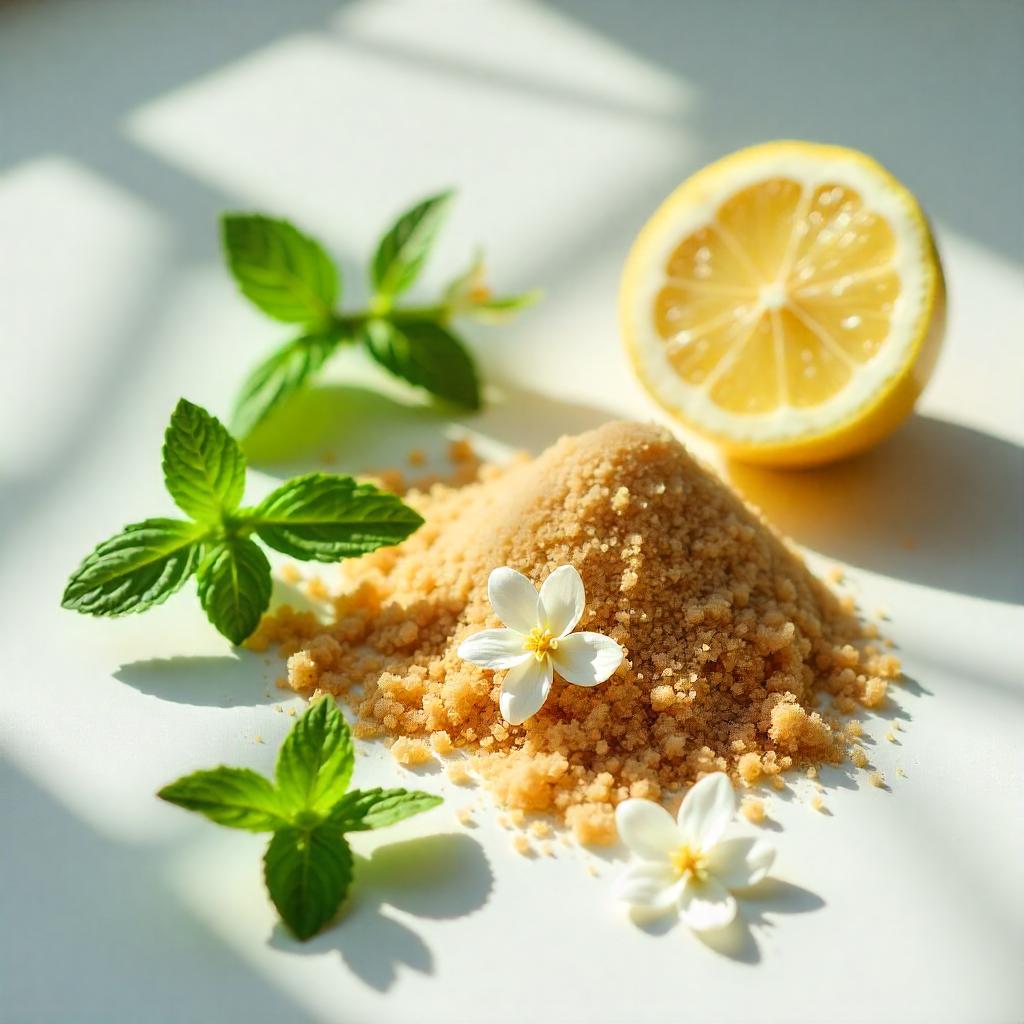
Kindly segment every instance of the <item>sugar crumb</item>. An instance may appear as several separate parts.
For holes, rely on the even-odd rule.
[[[752,824],[759,824],[763,823],[766,817],[766,806],[764,801],[756,797],[748,796],[742,800],[740,807],[740,813],[746,820]]]
[[[512,841],[514,850],[521,855],[528,856],[533,853],[533,848],[529,840],[525,834],[521,833],[516,833]]]

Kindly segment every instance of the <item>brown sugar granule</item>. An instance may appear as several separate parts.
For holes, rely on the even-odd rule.
[[[458,439],[450,442],[448,449],[449,460],[456,464],[461,463],[472,462],[477,458],[469,440],[465,439]]]
[[[811,795],[809,802],[810,807],[814,810],[820,812],[824,810],[825,806],[824,800],[820,793],[816,793]]]
[[[764,822],[766,815],[766,809],[764,801],[755,797],[748,796],[743,799],[740,805],[740,812],[747,821],[753,824],[760,824]]]
[[[857,768],[865,768],[868,764],[868,756],[863,747],[855,746],[850,751],[850,760]]]
[[[430,738],[431,747],[437,755],[445,756],[453,752],[454,748],[450,735],[445,730],[441,730],[431,733]]]
[[[869,774],[868,777],[868,781],[873,787],[880,788],[885,785],[885,779],[882,773],[877,771]]]
[[[422,740],[401,737],[394,742],[391,748],[392,755],[397,762],[406,766],[413,766],[423,764],[432,760],[432,752],[430,746]]]
[[[407,460],[409,465],[415,467],[423,466],[427,461],[426,453],[421,449],[413,449],[407,453]]]
[[[301,580],[301,571],[292,563],[284,563],[279,570],[282,580],[287,583],[294,584]]]
[[[333,618],[325,624],[285,608],[266,617],[249,646],[277,644],[290,658],[289,681],[298,692],[330,691],[353,707],[356,735],[420,742],[444,731],[454,749],[471,754],[471,764],[501,806],[562,818],[580,842],[613,843],[615,805],[632,795],[667,802],[707,772],[722,771],[749,781],[755,772],[784,788],[779,774],[796,766],[842,761],[848,737],[825,709],[830,699],[838,711],[877,702],[900,669],[896,658],[864,652],[862,625],[774,531],[714,475],[695,462],[669,433],[653,426],[614,422],[584,435],[563,438],[535,460],[518,459],[505,468],[481,467],[468,444],[456,441],[450,454],[467,465],[464,486],[433,483],[405,494],[427,522],[403,544],[343,563],[333,583]],[[625,648],[626,658],[611,680],[592,688],[556,682],[542,711],[519,727],[504,723],[497,706],[501,675],[466,663],[455,652],[465,636],[500,624],[487,599],[487,577],[496,566],[511,566],[538,583],[562,563],[576,566],[586,586],[586,606],[578,628],[608,634]]]
[[[748,784],[752,784],[758,780],[762,774],[762,765],[760,755],[754,752],[749,752],[744,754],[738,759],[737,766],[738,773],[743,782]]]
[[[527,836],[522,833],[518,833],[513,838],[513,847],[518,854],[525,856],[530,856],[533,852],[532,846]]]
[[[473,784],[473,779],[465,761],[454,761],[448,765],[446,772],[448,778],[453,784],[462,786]]]

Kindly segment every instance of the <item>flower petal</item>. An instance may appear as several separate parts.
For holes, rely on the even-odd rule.
[[[537,590],[527,577],[511,568],[502,567],[492,570],[488,580],[488,597],[493,608],[505,625],[522,634],[527,634],[539,624],[539,599]]]
[[[612,888],[613,898],[620,899],[633,906],[648,908],[654,910],[666,910],[678,904],[683,884],[678,875],[668,862],[639,861],[628,865],[614,882]]]
[[[579,685],[592,686],[603,682],[613,674],[623,659],[623,649],[613,640],[597,632],[580,632],[559,639],[557,649],[550,652],[555,670],[568,682]]]
[[[695,784],[686,795],[680,807],[677,820],[685,841],[707,851],[716,843],[736,813],[736,797],[731,782],[723,772],[716,772],[705,777]]]
[[[563,565],[552,572],[544,581],[540,590],[540,602],[547,627],[555,637],[561,638],[573,630],[578,623],[584,610],[585,598],[584,585],[578,572],[572,565]]]
[[[511,629],[490,629],[481,631],[466,638],[460,645],[457,652],[459,657],[483,668],[496,669],[506,669],[514,666],[532,655],[523,648],[523,635]]]
[[[690,928],[696,931],[702,931],[720,928],[730,924],[736,916],[737,906],[735,899],[718,881],[709,877],[699,883],[690,877],[683,886],[680,898],[680,912],[683,919]]]
[[[649,861],[668,861],[669,855],[682,844],[682,838],[672,816],[659,804],[649,800],[630,798],[618,804],[615,814],[616,827],[620,838],[639,858]]]
[[[506,721],[513,725],[519,725],[535,714],[543,705],[551,688],[553,675],[550,659],[546,657],[539,661],[535,657],[531,656],[507,672],[503,681],[499,702],[501,712]]]
[[[748,888],[757,884],[766,876],[774,860],[775,850],[771,844],[761,839],[747,838],[737,838],[718,843],[707,855],[707,869],[724,887],[731,890]]]

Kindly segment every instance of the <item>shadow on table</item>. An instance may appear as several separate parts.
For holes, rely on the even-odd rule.
[[[755,933],[774,928],[774,916],[812,912],[823,908],[826,902],[812,891],[774,878],[767,878],[753,889],[737,897],[739,911],[736,918],[729,926],[709,932],[695,933],[708,948],[721,955],[738,962],[752,965],[761,961],[761,952]],[[676,913],[664,913],[654,917],[634,908],[629,915],[636,926],[651,935],[661,935],[677,927],[685,927]]]
[[[371,988],[384,993],[395,983],[401,966],[428,976],[434,972],[433,953],[416,931],[386,912],[387,905],[414,917],[435,920],[454,920],[483,908],[493,887],[493,874],[482,847],[473,837],[459,833],[447,833],[417,838],[380,847],[368,858],[356,858],[354,891],[339,920],[325,932],[306,943],[297,943],[281,925],[276,926],[268,943],[275,949],[298,955],[320,955],[337,949],[348,968]]]
[[[240,649],[235,654],[220,656],[181,656],[146,659],[122,665],[113,674],[115,678],[143,693],[171,702],[196,706],[219,707],[257,706],[279,702],[285,697],[273,687],[256,655]]]
[[[590,430],[614,417],[609,411],[584,404],[557,399],[505,384],[479,414],[458,416],[453,430],[453,407],[424,404],[411,395],[408,403],[361,385],[325,384],[313,386],[288,398],[245,442],[246,453],[252,463],[271,475],[283,477],[302,470],[329,469],[358,473],[395,463],[397,454],[444,438],[472,432],[514,448],[538,452],[562,435]],[[324,456],[329,454],[332,465],[325,465]]]
[[[311,1022],[315,1019],[190,910],[167,880],[167,862],[172,849],[164,844],[122,842],[77,815],[66,798],[69,779],[60,779],[62,800],[0,755],[0,803],[3,807],[5,835],[3,862],[5,876],[0,933],[0,1021],[139,1021],[156,1022],[217,1020]],[[210,1009],[218,1005],[232,1008],[225,1018]]]
[[[916,415],[896,435],[872,451],[845,462],[815,470],[779,472],[731,463],[727,471],[732,483],[780,529],[801,544],[838,559],[878,573],[935,588],[1011,603],[1024,602],[1024,534],[1020,519],[1024,503],[1024,448],[986,433],[928,416]]]

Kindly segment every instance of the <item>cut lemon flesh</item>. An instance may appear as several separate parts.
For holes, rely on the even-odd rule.
[[[753,147],[713,163],[683,184],[665,201],[634,243],[623,276],[620,310],[624,343],[642,383],[661,405],[686,424],[716,440],[732,457],[781,465],[800,465],[828,461],[867,447],[889,432],[908,414],[932,367],[940,344],[944,298],[941,270],[926,221],[914,197],[875,161],[850,149],[781,141]]]

